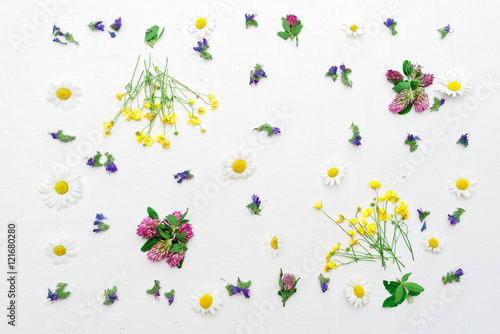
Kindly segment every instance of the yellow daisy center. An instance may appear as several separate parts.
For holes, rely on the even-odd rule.
[[[246,168],[246,163],[244,160],[240,159],[237,160],[233,162],[232,168],[235,173],[242,173]]]
[[[356,32],[358,30],[358,26],[356,24],[352,24],[354,25],[351,25],[349,29],[353,32]]]
[[[54,247],[53,251],[55,255],[60,256],[62,256],[66,254],[66,248],[63,246],[59,245],[55,247]]]
[[[462,178],[456,181],[456,187],[460,190],[465,190],[469,187],[469,183],[467,179]]]
[[[205,18],[201,17],[197,19],[195,24],[197,29],[203,29],[207,24],[207,20]]]
[[[64,181],[60,181],[56,183],[55,187],[55,191],[59,194],[65,194],[68,190],[68,184]]]
[[[61,88],[57,90],[56,94],[58,98],[62,100],[66,100],[71,97],[71,91],[69,89],[65,88]]]
[[[358,285],[357,285],[355,286],[354,287],[354,294],[359,298],[363,298],[364,294],[364,290],[362,286]]]
[[[329,177],[332,178],[336,177],[338,175],[339,171],[337,168],[333,167],[329,169],[328,174]]]
[[[428,242],[431,247],[433,248],[437,248],[439,244],[438,240],[435,238],[430,238]]]
[[[274,249],[278,249],[278,241],[277,237],[275,237],[271,240],[271,244],[270,242],[272,248]]]
[[[199,303],[202,308],[207,309],[212,305],[213,301],[213,299],[211,295],[209,294],[204,294],[200,299]]]
[[[455,91],[455,92],[460,90],[461,89],[461,85],[460,83],[456,81],[454,81],[450,82],[447,86],[447,88],[451,90],[451,91]]]

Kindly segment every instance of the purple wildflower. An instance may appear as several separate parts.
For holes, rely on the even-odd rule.
[[[175,253],[168,252],[166,256],[166,262],[171,268],[176,267],[179,265],[184,258],[185,255],[183,251],[179,251],[181,252]]]
[[[175,211],[172,213],[170,214],[173,215],[180,223],[181,216],[182,218],[182,213],[179,211]]]
[[[278,135],[282,134],[281,133],[280,128],[276,127],[273,127],[272,130],[273,134]]]
[[[52,303],[56,301],[58,297],[56,293],[52,292],[49,288],[48,291],[48,297],[47,297]]]
[[[465,210],[461,208],[458,208],[452,215],[448,214],[448,220],[451,225],[454,226],[458,223],[460,222],[460,218],[463,213]]]
[[[388,18],[384,23],[384,25],[388,27],[389,28],[391,28],[392,24],[393,26],[394,20],[390,18]]]
[[[291,28],[296,27],[298,23],[298,19],[297,16],[290,14],[286,16],[286,20]]]
[[[289,291],[293,290],[294,285],[295,281],[295,277],[294,276],[287,273],[283,275],[283,288],[285,291]]]
[[[343,71],[347,70],[346,69],[345,65],[343,63],[341,66],[340,64],[340,69]]]
[[[417,112],[421,112],[429,108],[430,104],[428,96],[424,89],[422,87],[418,87],[415,91],[414,110]]]
[[[156,229],[159,223],[159,221],[150,217],[145,217],[140,224],[137,229],[137,235],[142,236],[144,240],[144,238],[150,238],[155,237],[157,232]],[[149,257],[149,252],[148,255]]]
[[[386,73],[386,77],[389,82],[396,84],[403,80],[404,79],[403,75],[399,72],[395,70],[388,70]]]
[[[106,171],[110,174],[114,173],[118,170],[116,166],[113,161],[112,161],[108,163],[106,167]]]
[[[54,37],[53,42],[56,42],[64,45],[68,43],[62,42],[59,38],[55,38]]]
[[[433,74],[430,74],[426,73],[418,77],[419,85],[421,87],[426,87],[432,84],[434,79],[434,78]]]
[[[122,25],[121,19],[122,21],[121,17],[117,19],[116,19],[113,24],[110,25],[111,28],[116,31],[119,31]]]
[[[168,249],[168,245],[166,241],[167,240],[162,240],[157,243],[148,251],[147,256],[149,260],[153,262],[157,262],[162,260],[166,258],[168,253],[169,253]]]
[[[95,219],[100,220],[107,219],[102,213],[98,213],[97,212],[96,217]]]
[[[116,33],[109,31],[108,31],[110,35],[111,38],[115,38],[116,37]]]
[[[177,231],[179,233],[185,233],[186,235],[186,236],[185,240],[188,241],[194,236],[194,234],[192,230],[192,225],[189,223],[185,223],[181,225],[180,225]]]
[[[190,179],[194,177],[190,172],[190,170],[186,170],[186,171],[178,173],[175,176],[174,174],[174,179],[178,179],[177,183],[182,183],[182,181]]]
[[[170,292],[167,292],[164,294],[165,296],[168,300],[169,306],[174,302],[174,298],[175,290],[172,289]]]
[[[58,133],[52,132],[48,133],[51,135],[53,139],[58,139],[59,137]]]
[[[462,135],[461,135],[460,139],[457,142],[457,144],[463,144],[464,147],[467,147],[469,144],[469,134],[467,133]]]
[[[250,298],[250,290],[247,288],[243,288],[242,291],[245,297],[246,298]]]
[[[333,66],[327,71],[332,75],[330,76],[335,77],[336,74],[337,76],[337,68],[338,70],[337,66]]]
[[[459,277],[463,275],[464,274],[462,269],[460,267],[459,269],[455,271],[454,275]]]
[[[404,110],[409,104],[413,103],[414,99],[414,95],[412,91],[408,89],[405,89],[398,93],[393,101],[389,106],[389,110],[394,113],[398,113]]]
[[[105,27],[102,23],[104,22],[102,21],[92,21],[88,26],[91,30],[95,30],[104,31],[104,27]]]
[[[95,166],[95,162],[94,162],[93,158],[89,158],[86,164],[87,165],[92,167]]]
[[[237,295],[241,293],[243,291],[237,286],[231,286],[232,293],[233,295]]]

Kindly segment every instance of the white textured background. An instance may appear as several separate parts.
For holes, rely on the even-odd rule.
[[[6,280],[0,279],[1,332],[18,333],[333,333],[424,333],[493,333],[498,329],[497,248],[498,150],[497,145],[499,80],[498,60],[499,1],[273,1],[97,1],[51,1],[46,15],[39,1],[1,2],[1,140],[1,269],[6,272],[5,222],[18,222],[18,327],[6,326]],[[333,223],[311,207],[321,199],[328,214],[351,216],[359,205],[366,207],[374,194],[366,183],[375,179],[382,181],[384,191],[392,188],[410,205],[410,234],[416,261],[403,254],[411,279],[427,289],[410,304],[383,310],[382,302],[388,295],[381,282],[403,276],[394,266],[383,271],[379,263],[356,263],[331,272],[330,292],[322,294],[317,278],[324,265],[325,247],[348,240]],[[112,118],[119,108],[114,96],[129,82],[138,54],[162,66],[168,56],[171,75],[199,91],[216,94],[220,107],[203,115],[204,135],[187,123],[187,117],[178,113],[179,137],[170,136],[172,147],[166,152],[157,143],[147,149],[136,143],[134,133],[140,125],[119,120],[111,137],[88,139],[86,133],[101,133],[102,120]],[[400,69],[405,58],[424,65],[424,72],[436,74],[459,67],[472,74],[476,88],[466,96],[448,100],[439,112],[393,116],[386,108],[395,95],[384,75],[386,69]],[[139,249],[143,242],[134,232],[149,205],[163,215],[188,206],[195,233],[182,269],[172,269],[163,263],[150,263]],[[45,207],[37,190],[51,175],[52,162],[75,165],[83,177],[84,198],[61,212]],[[214,317],[203,317],[190,311],[190,294],[203,282],[213,282],[223,289],[225,281],[236,282],[237,277],[253,280],[251,299],[223,294],[223,309]],[[197,39],[186,31],[186,19],[198,9],[208,9],[217,16],[218,26],[209,37],[213,61],[205,62],[192,51]],[[224,157],[241,147],[255,151],[255,174],[246,180],[228,182],[220,178]],[[68,79],[84,90],[80,105],[70,110],[57,109],[45,100],[50,83]],[[353,310],[343,294],[348,278],[356,273],[368,279],[374,290],[369,306]],[[447,191],[448,175],[454,170],[470,170],[477,175],[479,191],[468,199],[457,199]],[[419,242],[422,235],[416,209],[420,206],[432,212],[427,221],[428,230],[437,230],[446,240],[446,248],[438,256],[424,251]],[[332,157],[343,159],[349,167],[340,187],[324,187],[317,174],[321,162]],[[76,242],[78,255],[65,265],[55,266],[45,252],[46,244],[65,236]],[[277,296],[279,267],[302,276],[297,291],[284,308],[271,303]],[[281,29],[281,16],[294,12],[304,24],[299,46],[275,36]],[[114,175],[85,166],[83,158],[98,151],[114,153],[119,171]],[[360,40],[348,38],[340,29],[341,22],[354,14],[372,29]],[[344,62],[352,70],[352,90],[323,76],[330,66]],[[85,27],[92,20],[104,20],[108,25],[120,15],[124,25],[115,40]],[[262,241],[269,229],[281,233],[283,253],[274,259],[266,252]],[[46,287],[54,288],[57,282],[68,282],[71,298],[46,306]],[[54,22],[74,35],[80,46],[52,44],[51,29]],[[174,287],[176,301],[170,308],[162,295],[160,303],[144,292],[160,279],[163,293]],[[154,24],[167,29],[153,50],[143,42],[145,30]],[[97,211],[111,218],[111,230],[96,236],[92,232],[92,219]],[[282,128],[282,136],[269,139],[250,130],[266,121]],[[248,73],[256,63],[263,64],[268,76],[256,87],[248,86]],[[460,265],[467,272],[461,283],[443,286],[440,277]],[[117,284],[120,301],[109,307],[102,307],[102,290]],[[409,132],[431,141],[412,154],[403,142]],[[76,141],[66,145],[52,140],[47,132],[59,129],[78,136]],[[254,192],[263,200],[261,216],[251,216],[245,207]],[[357,148],[348,143],[352,121],[361,128],[362,146]],[[467,210],[458,226],[449,227],[446,216],[460,206]],[[172,174],[189,168],[196,178],[178,186]],[[395,17],[399,34],[394,38],[382,23],[388,12]],[[244,14],[258,12],[259,28],[245,29]],[[441,41],[437,29],[450,23],[455,32]],[[470,146],[466,149],[456,144],[461,133],[471,133]],[[426,89],[430,97],[438,96],[433,86]],[[16,36],[24,40],[15,46],[10,40]]]

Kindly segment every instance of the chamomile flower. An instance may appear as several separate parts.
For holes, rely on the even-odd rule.
[[[354,305],[355,308],[359,307],[363,307],[363,306],[368,304],[372,290],[371,291],[371,286],[366,280],[362,279],[357,275],[355,275],[349,280],[348,285],[345,290],[346,295],[350,303]]]
[[[281,253],[281,244],[282,240],[280,236],[277,234],[272,233],[267,235],[264,241],[265,247],[266,245],[266,250],[274,257],[275,257]]]
[[[59,84],[51,84],[48,93],[47,101],[52,102],[57,108],[60,104],[64,109],[73,108],[79,103],[79,98],[82,94],[81,88],[75,86],[70,82],[63,81]]]
[[[204,284],[200,286],[196,289],[191,297],[191,305],[194,312],[199,313],[203,315],[209,314],[214,315],[216,310],[220,309],[223,302],[221,297],[221,292],[215,285],[211,284]]]
[[[443,248],[445,244],[444,239],[440,238],[437,232],[429,231],[429,232],[425,234],[421,241],[422,246],[428,251],[432,251],[434,253],[439,253]]]
[[[189,18],[188,27],[188,31],[191,33],[195,33],[197,38],[201,40],[204,38],[215,28],[216,24],[214,17],[208,12],[203,12],[201,11],[192,16]]]
[[[319,174],[323,181],[325,185],[332,187],[336,184],[340,185],[340,181],[345,175],[346,168],[345,163],[341,160],[336,158],[332,158],[323,162],[320,169]]]
[[[238,179],[239,178],[246,178],[252,174],[256,166],[252,164],[251,152],[247,151],[240,151],[236,154],[232,154],[225,160],[224,165],[224,175],[228,178]]]
[[[76,199],[81,197],[82,188],[82,184],[80,180],[80,174],[73,172],[68,168],[60,165],[53,165],[53,177],[49,180],[47,184],[40,187],[39,191],[45,195],[41,199],[45,201],[47,206],[51,207],[55,206],[57,210],[67,206],[68,202],[74,202]]]
[[[342,23],[342,25],[341,29],[345,32],[347,36],[352,37],[356,37],[360,36],[364,34],[364,25],[360,24],[359,20],[353,19],[352,18]]]
[[[74,243],[68,240],[61,240],[55,243],[50,243],[46,248],[48,255],[52,257],[55,264],[59,264],[66,263],[69,257],[73,257],[75,255],[74,250]]]
[[[437,83],[436,87],[441,93],[449,95],[454,97],[458,94],[459,95],[463,95],[472,88],[471,80],[471,76],[467,73],[462,70],[455,70],[442,73],[437,78]]]
[[[471,196],[477,189],[473,186],[477,181],[474,175],[470,172],[455,171],[450,174],[448,183],[448,187],[450,192],[458,197],[461,195],[467,198]]]

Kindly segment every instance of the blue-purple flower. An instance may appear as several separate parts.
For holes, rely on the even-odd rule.
[[[462,135],[461,135],[460,139],[457,142],[457,144],[461,144],[465,147],[467,147],[469,144],[469,134],[467,133]]]
[[[164,296],[168,299],[169,307],[174,301],[175,290],[173,289],[169,292],[167,292],[163,295],[166,295]]]
[[[54,303],[56,300],[65,299],[72,293],[68,291],[64,291],[64,290],[67,285],[67,283],[58,283],[56,287],[56,289],[53,293],[49,288],[48,291],[48,295],[47,300],[48,298],[51,303]]]
[[[177,179],[177,183],[182,183],[182,181],[191,179],[195,176],[190,173],[190,170],[186,170],[186,171],[178,173],[175,176],[174,174],[174,179]]]
[[[327,73],[326,72],[325,76],[331,76],[334,82],[337,80],[338,76],[337,72],[338,68],[335,64],[334,66],[331,66]]]
[[[341,75],[341,80],[343,84],[349,87],[352,87],[353,83],[352,82],[349,78],[348,76],[351,72],[352,74],[352,70],[348,68],[343,64],[339,67],[342,72]]]
[[[115,22],[110,25],[110,28],[116,31],[119,31],[122,25],[121,19],[122,20],[120,16],[119,18],[114,21]]]
[[[320,274],[318,278],[320,283],[321,288],[323,293],[327,291],[329,289],[328,285],[330,281],[330,278],[326,278],[322,275],[324,274]]]
[[[104,291],[105,301],[104,299],[103,305],[110,305],[114,303],[114,302],[118,300],[118,296],[116,294],[117,289],[115,285],[112,289],[107,289]]]
[[[114,162],[114,158],[113,155],[106,152],[105,155],[107,157],[107,161],[104,164],[105,168],[106,166],[106,171],[110,174],[114,173],[119,170],[117,168],[117,167]]]
[[[389,18],[384,22],[384,25],[390,29],[392,34],[392,35],[396,35],[398,33],[395,29],[397,22],[393,20],[395,19]]]
[[[256,14],[247,14],[249,13],[245,14],[245,18],[246,26],[247,29],[252,26],[258,27],[258,24],[255,18],[258,15]]]
[[[415,136],[412,134],[408,134],[406,139],[404,143],[410,146],[410,152],[414,152],[418,147],[417,140],[422,140],[418,137],[420,136]]]
[[[57,132],[49,132],[53,139],[56,139],[62,142],[69,142],[77,138],[75,137],[77,136],[65,135],[62,130],[58,130]]]
[[[257,85],[260,79],[263,78],[267,78],[267,76],[265,72],[262,67],[262,65],[256,64],[256,65],[252,71],[250,73],[250,85]]]
[[[448,214],[448,220],[451,225],[454,226],[461,221],[460,220],[461,215],[467,210],[461,209],[463,208],[458,208],[452,215]]]
[[[442,280],[444,284],[455,282],[459,282],[462,275],[463,277],[464,273],[462,269],[461,268],[457,269],[458,270],[448,272],[445,276],[442,277]]]
[[[98,150],[97,152],[93,157],[89,158],[88,159],[86,164],[89,166],[94,167],[99,167],[103,166],[100,162],[100,157],[101,159],[102,155]]]
[[[280,135],[281,133],[281,132],[280,128],[271,126],[270,124],[266,123],[257,128],[255,128],[252,130],[261,132],[262,131],[266,131],[268,135],[269,136],[276,135]]]
[[[154,295],[156,300],[159,300],[160,292],[159,293],[160,289],[161,289],[159,280],[154,280],[154,286],[150,289],[148,289],[145,293]]]
[[[70,33],[63,33],[60,28],[55,25],[53,25],[53,30],[52,34],[55,38],[52,41],[63,45],[67,45],[68,43],[61,41],[58,37],[58,36],[62,36],[65,37],[66,41],[79,45],[79,43],[75,40],[74,39],[72,34]]]
[[[108,230],[109,229],[109,225],[105,224],[103,221],[103,220],[108,219],[101,213],[97,213],[93,224],[94,226],[93,232],[96,233],[97,233]]]
[[[352,144],[356,146],[360,146],[362,137],[360,135],[359,127],[353,123],[352,124],[350,128],[352,129],[353,135],[349,140]]]
[[[250,292],[249,288],[251,285],[251,280],[247,281],[249,282],[245,282],[241,281],[238,277],[237,285],[228,284],[226,285],[226,289],[228,292],[229,296],[238,295],[242,293],[245,297],[246,298],[250,298]]]
[[[205,38],[202,40],[197,42],[197,46],[193,48],[195,51],[199,52],[200,57],[207,60],[211,60],[213,59],[212,55],[207,52],[207,50],[210,46],[209,47],[208,42]]]
[[[417,210],[419,216],[419,220],[423,223],[421,230],[422,232],[427,228],[425,219],[426,219],[427,216],[430,215],[430,211],[422,211],[424,210],[421,208],[417,209]]]
[[[105,27],[102,23],[104,22],[102,21],[92,21],[88,26],[91,30],[96,31],[94,30],[104,31],[104,27]]]
[[[439,99],[438,97],[434,97],[434,102],[431,108],[429,109],[432,111],[438,111],[441,106],[445,103],[445,98],[443,98]]]
[[[448,34],[452,32],[451,29],[451,27],[448,23],[448,25],[439,29],[437,29],[441,34],[441,39],[444,39]]]
[[[260,206],[261,202],[258,196],[254,194],[251,196],[252,202],[245,207],[249,208],[252,215],[259,215],[261,211]]]
[[[116,33],[114,32],[108,31],[110,35],[111,38],[115,38],[116,37]]]

